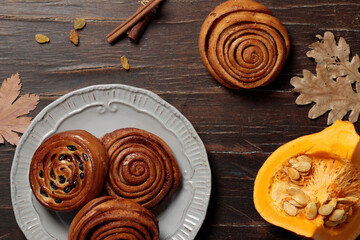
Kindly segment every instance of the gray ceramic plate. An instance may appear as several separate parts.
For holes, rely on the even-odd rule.
[[[167,142],[173,151],[179,164],[183,180],[181,188],[172,198],[164,210],[156,215],[159,221],[160,239],[177,239],[181,240],[194,239],[205,217],[211,189],[211,174],[206,152],[204,145],[191,124],[179,111],[155,94],[146,90],[123,85],[113,84],[115,85],[99,85],[80,89],[65,95],[43,109],[30,125],[22,137],[16,149],[11,171],[11,193],[13,208],[18,225],[29,240],[57,239],[66,240],[69,225],[75,213],[61,213],[48,210],[38,203],[31,191],[28,179],[29,166],[34,152],[44,139],[57,132],[73,129],[84,129],[99,137],[118,128],[133,127],[144,129],[157,135]]]

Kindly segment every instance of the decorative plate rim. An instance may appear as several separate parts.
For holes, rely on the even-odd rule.
[[[180,111],[153,92],[144,89],[121,84],[108,84],[104,85],[94,85],[83,88],[67,93],[45,107],[33,120],[21,138],[16,148],[10,175],[11,197],[14,214],[18,225],[27,239],[49,239],[48,237],[44,237],[43,233],[49,236],[47,232],[42,225],[31,200],[31,192],[30,187],[21,187],[17,186],[16,171],[27,169],[30,162],[20,161],[21,149],[27,141],[33,141],[30,137],[37,125],[42,123],[49,111],[62,105],[72,97],[79,95],[84,95],[92,93],[95,91],[124,91],[135,94],[140,94],[144,95],[167,110],[169,110],[171,115],[177,118],[191,136],[196,145],[201,156],[199,160],[193,162],[189,161],[193,172],[191,179],[197,174],[201,173],[200,182],[195,182],[193,186],[192,197],[186,208],[181,221],[181,225],[174,234],[166,239],[194,239],[202,224],[205,218],[211,191],[211,172],[205,147],[203,143],[189,120],[184,117]],[[155,119],[164,125],[160,118],[159,112],[153,112]],[[198,203],[194,203],[195,195],[197,200],[200,196],[201,202],[201,207]],[[24,218],[25,210],[31,217]],[[109,100],[108,107],[110,108],[111,101]],[[29,208],[34,211],[29,213]],[[138,111],[137,107],[133,106]],[[175,133],[175,130],[170,130]]]

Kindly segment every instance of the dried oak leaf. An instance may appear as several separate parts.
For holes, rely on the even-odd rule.
[[[340,37],[337,45],[333,33],[329,32],[325,32],[324,37],[317,35],[317,39],[321,40],[309,45],[312,50],[307,52],[307,56],[315,59],[316,62],[325,66],[327,70],[331,73],[331,77],[335,78],[345,76],[347,76],[351,83],[356,82],[360,82],[360,74],[358,70],[360,66],[360,60],[357,54],[349,61],[350,57],[350,47],[346,42],[344,38]]]
[[[347,77],[340,77],[335,81],[332,79],[330,74],[323,65],[317,63],[316,69],[317,77],[307,70],[303,70],[303,78],[298,77],[294,77],[291,79],[291,83],[294,87],[294,91],[301,93],[296,100],[296,104],[301,105],[305,105],[315,103],[309,112],[308,116],[310,119],[314,119],[324,114],[328,111],[330,111],[328,117],[328,125],[334,122],[338,119],[342,119],[350,110],[349,120],[354,122],[358,119],[360,111],[360,95],[354,91]]]
[[[296,100],[296,104],[303,105],[314,103],[313,107],[309,111],[308,117],[312,119],[319,117],[329,111],[327,122],[329,125],[338,119],[342,119],[349,111],[349,121],[355,122],[358,120],[360,109],[360,74],[358,70],[360,66],[359,56],[355,55],[350,62],[350,47],[342,37],[337,44],[334,35],[330,32],[325,32],[324,37],[316,35],[321,40],[310,45],[311,51],[307,51],[307,56],[315,59],[317,63],[316,68],[316,76],[307,70],[303,70],[303,78],[297,77],[293,77],[290,82],[294,87],[293,91],[301,93]]]
[[[4,144],[4,139],[12,145],[16,145],[20,139],[19,133],[23,133],[31,122],[31,118],[24,116],[34,109],[37,105],[39,101],[39,96],[34,94],[27,94],[19,97],[20,92],[22,85],[20,75],[17,73],[11,76],[11,77],[4,80],[0,88],[0,143]]]

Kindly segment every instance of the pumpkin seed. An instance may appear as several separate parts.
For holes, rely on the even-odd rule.
[[[312,202],[308,204],[305,209],[306,215],[307,218],[310,219],[314,219],[316,217],[318,209],[317,208],[317,204],[314,202]]]
[[[348,199],[350,202],[355,203],[359,201],[359,198],[351,196],[349,196],[345,198]]]
[[[335,209],[331,215],[330,214],[329,220],[332,221],[336,222],[337,221],[341,220],[345,214],[345,211],[342,209]]]
[[[294,167],[294,168],[300,172],[308,172],[311,168],[311,163],[310,163],[306,161],[300,161],[292,166]]]
[[[288,202],[298,208],[300,208],[304,206],[305,205],[303,205],[299,203],[295,200],[292,199],[288,201]]]
[[[331,214],[333,212],[334,208],[335,207],[329,204],[325,204],[323,205],[318,209],[318,213],[323,216],[327,216]]]
[[[328,204],[334,207],[335,208],[337,204],[337,199],[336,198],[332,198]]]
[[[338,203],[347,204],[345,203],[350,203],[351,202],[350,199],[346,198],[339,198],[337,199]]]
[[[299,172],[295,169],[290,167],[288,170],[288,176],[291,177],[289,178],[293,180],[297,180],[301,177],[300,176]]]
[[[293,196],[300,194],[305,194],[300,188],[294,187],[290,187],[285,190],[289,193],[287,194],[289,194]]]
[[[283,207],[286,213],[291,216],[296,216],[298,212],[298,209],[294,206],[288,202],[284,202],[284,203]]]
[[[293,199],[297,202],[302,206],[305,206],[307,204],[308,200],[307,196],[305,195],[307,194],[298,194],[294,196],[293,195]]]
[[[301,155],[296,158],[298,161],[305,161],[311,163],[311,158],[309,156],[305,155]]]
[[[298,161],[296,158],[291,158],[289,161],[290,164],[293,165],[299,162]]]
[[[340,222],[326,221],[325,224],[327,227],[334,227],[338,225],[339,223]]]

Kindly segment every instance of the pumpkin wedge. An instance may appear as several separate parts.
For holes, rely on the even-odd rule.
[[[299,235],[315,239],[335,239],[339,240],[354,239],[360,234],[360,156],[359,137],[352,123],[338,120],[331,126],[318,133],[304,136],[289,142],[280,147],[269,156],[259,171],[255,180],[253,196],[255,206],[260,215],[268,222],[291,231]]]

